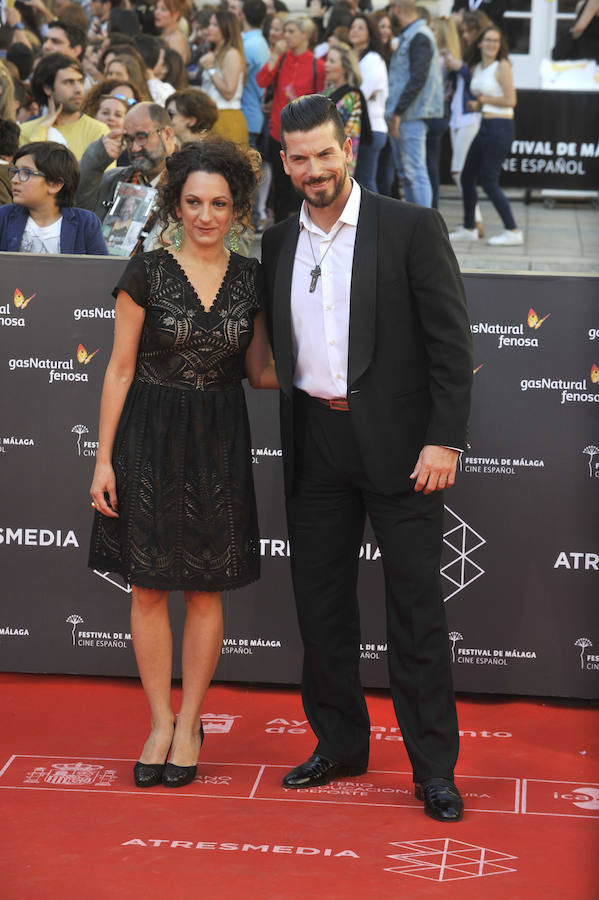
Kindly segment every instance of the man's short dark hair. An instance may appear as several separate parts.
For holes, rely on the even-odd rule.
[[[159,38],[153,35],[142,33],[135,36],[133,40],[133,44],[142,58],[145,65],[148,69],[154,69],[158,62],[160,57],[160,52],[163,46]]]
[[[248,24],[252,28],[261,28],[265,20],[267,11],[266,4],[261,0],[245,0],[242,8],[243,14]]]
[[[162,128],[168,127],[172,127],[172,121],[170,116],[166,109],[159,104],[151,102],[147,102],[143,104],[138,104],[133,108],[138,108],[141,106],[145,106],[150,117],[154,123]]]
[[[34,56],[33,51],[25,44],[21,43],[12,44],[7,50],[6,55],[6,60],[14,64],[18,71],[20,79],[24,81],[28,79],[32,73]]]
[[[7,119],[0,119],[0,156],[11,158],[17,153],[19,141],[20,129],[17,123]]]
[[[329,122],[333,124],[336,138],[342,148],[346,137],[343,122],[335,104],[331,99],[321,94],[311,94],[299,97],[286,105],[281,112],[281,144],[285,152],[285,134],[293,132],[308,132]]]
[[[59,71],[68,68],[73,68],[83,75],[83,70],[80,62],[72,57],[62,53],[54,53],[41,57],[34,71],[31,81],[31,91],[34,98],[39,105],[43,106],[47,104],[48,98],[44,88],[48,88],[53,91],[56,76]]]
[[[60,209],[73,206],[77,189],[79,184],[80,174],[79,166],[75,156],[66,146],[52,141],[40,141],[23,145],[15,154],[14,162],[26,155],[32,155],[36,168],[44,175],[49,182],[58,183],[62,182],[62,189],[54,196]]]
[[[81,55],[83,54],[86,44],[86,34],[82,29],[70,22],[58,19],[56,19],[49,23],[47,28],[59,28],[64,32],[70,47],[81,46]]]

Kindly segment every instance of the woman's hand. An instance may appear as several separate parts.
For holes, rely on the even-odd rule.
[[[478,100],[473,100],[467,101],[467,108],[472,112],[476,112],[481,110],[482,106],[480,99],[476,99]]]
[[[117,507],[116,482],[114,471],[112,465],[108,463],[97,462],[90,491],[94,507],[102,514],[109,517],[118,517]],[[109,499],[109,503],[107,503],[105,496],[107,492]]]
[[[201,56],[199,60],[200,65],[207,70],[211,68],[215,67],[216,61],[216,57],[213,51],[209,51]]]
[[[452,71],[459,71],[463,64],[463,60],[458,60],[454,57],[446,50],[444,54],[444,59],[446,67]]]

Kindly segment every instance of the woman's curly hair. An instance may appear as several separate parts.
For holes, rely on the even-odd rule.
[[[233,200],[233,211],[239,223],[247,222],[251,214],[253,195],[258,182],[257,170],[249,155],[235,143],[218,135],[209,134],[200,140],[186,143],[166,160],[167,178],[161,189],[160,200],[160,220],[164,228],[168,227],[169,223],[178,219],[177,209],[180,205],[182,190],[189,175],[197,171],[219,174],[227,181]]]

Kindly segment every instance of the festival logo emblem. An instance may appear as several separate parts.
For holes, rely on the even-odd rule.
[[[77,350],[77,361],[81,364],[88,365],[92,358],[96,355],[100,348],[98,348],[94,351],[92,353],[88,353],[85,347],[81,344],[79,344]]]
[[[536,330],[538,330],[546,319],[550,317],[551,313],[547,314],[540,319],[535,310],[531,307],[529,310],[527,321],[529,328]]]
[[[73,646],[75,646],[76,630],[76,626],[83,623],[84,621],[80,616],[76,614],[71,614],[66,620],[67,623],[72,625],[72,640]]]
[[[25,299],[24,295],[20,289],[16,288],[14,292],[14,296],[13,300],[15,308],[22,310],[26,308],[31,300],[38,294],[36,293]]]
[[[456,631],[449,632],[449,637],[452,643],[451,650],[452,658],[452,662],[456,662],[455,655],[455,646],[457,641],[463,640],[463,635]]]
[[[505,864],[518,858],[513,855],[481,846],[447,838],[429,839],[431,840],[391,842],[400,852],[388,855],[389,859],[396,860],[398,864],[383,871],[420,878],[436,882],[468,879],[516,872],[515,868]]]
[[[588,469],[589,467],[589,477],[599,477],[599,461],[594,463],[593,462],[594,456],[599,454],[599,448],[595,445],[589,445],[583,449],[582,453],[589,455]]]
[[[71,430],[71,432],[77,434],[77,441],[78,455],[81,456],[81,435],[89,433],[88,428],[84,425],[79,424],[74,426]]]
[[[589,638],[585,637],[580,637],[575,641],[574,645],[580,648],[580,653],[581,669],[584,670],[585,656],[585,652],[586,648],[593,646],[592,642]]]

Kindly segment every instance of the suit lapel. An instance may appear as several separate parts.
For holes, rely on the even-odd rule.
[[[348,365],[348,391],[368,367],[374,352],[377,273],[378,220],[376,199],[372,193],[362,188],[361,202],[354,251],[350,300],[349,356]]]
[[[294,261],[299,232],[298,218],[291,221],[286,233],[277,261],[274,284],[273,307],[273,328],[274,350],[277,373],[281,390],[290,396],[293,388],[292,334],[291,325],[291,287]]]

